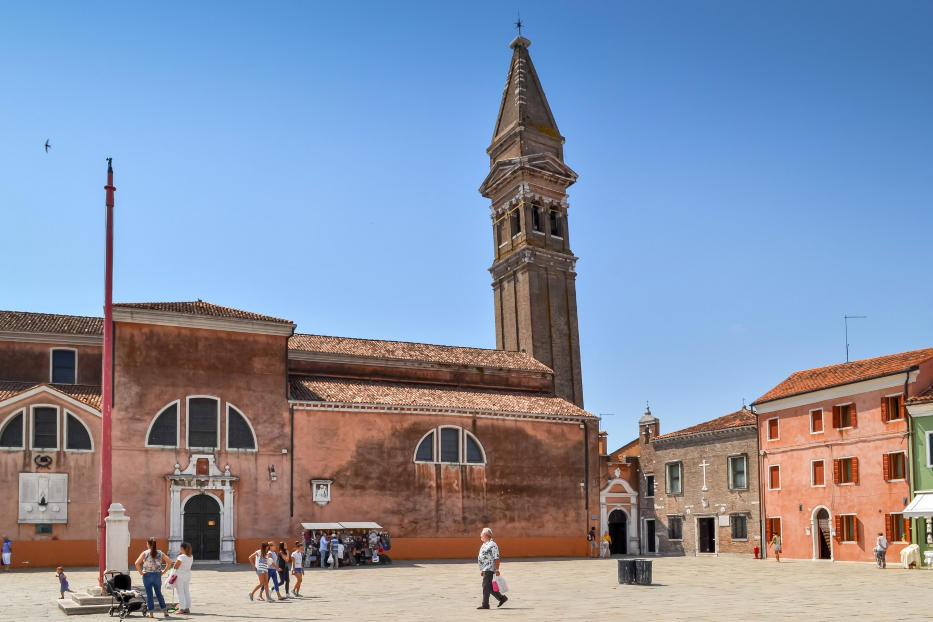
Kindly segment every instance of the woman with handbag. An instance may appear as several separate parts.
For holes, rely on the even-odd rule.
[[[191,569],[193,562],[192,546],[189,543],[183,542],[180,547],[181,552],[177,558],[173,567],[174,573],[173,577],[169,579],[169,582],[174,585],[178,595],[178,605],[180,613],[189,614],[191,605],[190,590]]]

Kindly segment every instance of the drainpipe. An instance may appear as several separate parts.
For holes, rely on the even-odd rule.
[[[763,467],[763,455],[760,446],[760,439],[761,429],[760,425],[756,425],[756,452],[758,460],[758,484],[759,510],[760,514],[759,519],[759,526],[761,542],[760,546],[761,558],[763,560],[767,558],[766,527],[767,516],[765,498],[763,491],[764,489],[764,483],[762,465]],[[757,419],[759,413],[755,412]]]
[[[294,517],[294,405],[289,405],[289,422],[290,440],[289,453],[290,471],[289,475],[290,489],[290,517]]]
[[[585,506],[586,515],[585,528],[586,526],[585,532],[589,531],[590,516],[589,503],[589,470],[588,428],[586,421],[583,421],[581,425],[584,431],[584,484]],[[586,553],[589,554],[589,548]]]
[[[907,429],[908,453],[907,463],[911,468],[905,469],[907,478],[908,490],[908,500],[912,498],[914,493],[913,482],[913,457],[913,443],[912,424],[910,419],[910,415],[907,411],[906,402],[908,398],[908,388],[910,373],[919,368],[915,366],[907,370],[905,378],[903,395],[905,422]],[[912,528],[911,535],[913,540],[916,530]],[[912,520],[912,526],[916,526],[916,521]]]

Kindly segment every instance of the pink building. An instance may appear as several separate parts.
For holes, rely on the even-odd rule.
[[[924,349],[796,372],[753,403],[758,415],[761,486],[765,534],[768,542],[776,532],[783,538],[783,555],[789,558],[871,562],[878,533],[885,533],[889,541],[888,560],[896,560],[901,549],[910,542],[909,523],[901,514],[910,497],[907,465],[909,441],[903,401],[928,387],[933,379],[933,349]]]

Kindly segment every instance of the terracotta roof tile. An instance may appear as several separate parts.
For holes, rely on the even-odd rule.
[[[925,403],[933,401],[933,384],[932,384],[916,395],[908,399],[907,402],[909,404],[914,404]]]
[[[654,440],[659,440],[727,429],[748,426],[757,426],[757,419],[756,415],[746,408],[703,423],[698,424],[681,430],[657,436]]]
[[[169,312],[231,319],[239,319],[279,323],[292,324],[290,320],[269,316],[217,305],[199,300],[194,301],[182,302],[120,303],[115,303],[114,307],[130,309],[136,309]]]
[[[101,386],[94,385],[58,384],[8,381],[0,381],[0,401],[6,400],[39,386],[46,386],[58,391],[94,409],[100,411],[102,404]]]
[[[520,352],[408,342],[350,338],[305,334],[295,334],[289,338],[289,348],[293,350],[401,360],[414,360],[437,363],[534,371],[551,372],[549,368],[526,353]]]
[[[412,406],[467,409],[489,411],[554,415],[593,416],[564,399],[547,394],[454,387],[439,385],[344,379],[340,378],[291,376],[290,381],[290,397],[296,401],[315,401],[402,406]]]
[[[870,379],[902,372],[925,361],[933,358],[933,348],[922,349],[811,369],[795,372],[781,383],[756,400],[754,405],[791,396]]]
[[[99,317],[78,316],[12,311],[0,311],[0,331],[51,334],[86,335],[102,335],[103,319]]]

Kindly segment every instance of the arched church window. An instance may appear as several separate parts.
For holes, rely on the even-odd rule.
[[[71,413],[66,411],[65,444],[65,449],[72,451],[92,451],[93,447],[91,437],[89,431],[83,422]]]
[[[560,224],[560,214],[556,211],[550,211],[550,232],[552,236],[557,237],[562,237],[562,234]]]
[[[462,464],[481,465],[486,464],[486,457],[484,449],[478,439],[471,433],[457,426],[440,426],[439,428],[433,429],[423,436],[419,443],[415,453],[414,461],[428,463]]]
[[[176,401],[164,408],[155,418],[151,424],[147,435],[146,446],[153,447],[176,447],[178,444],[178,402]]]
[[[0,428],[0,448],[7,449],[24,449],[24,441],[23,437],[24,423],[24,414],[22,410],[7,419]]]
[[[511,211],[510,216],[510,224],[511,234],[513,238],[521,233],[521,208],[517,207]]]
[[[253,431],[245,416],[237,409],[228,403],[227,410],[227,449],[255,450],[257,446]]]
[[[187,398],[187,424],[188,448],[195,448],[209,450],[219,448],[219,408],[218,399],[211,397],[203,397],[199,396]]]
[[[532,226],[534,231],[538,232],[542,232],[541,220],[539,207],[533,204],[531,209],[532,215]]]

